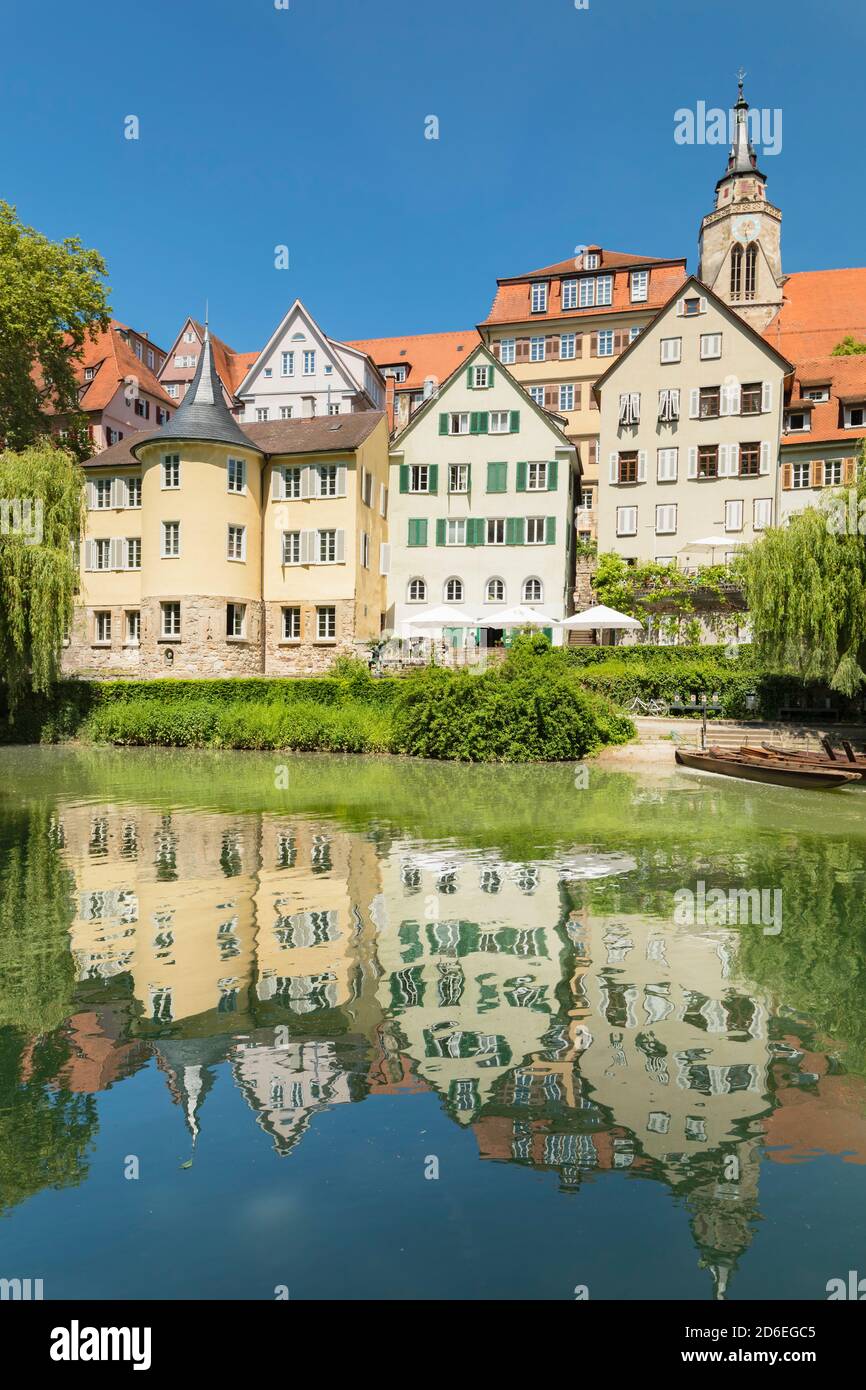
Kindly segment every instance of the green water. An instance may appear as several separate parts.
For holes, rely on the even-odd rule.
[[[42,1278],[46,1297],[241,1298],[484,1298],[628,1298],[824,1298],[827,1281],[866,1267],[866,790],[819,794],[723,781],[673,769],[641,774],[566,767],[476,768],[371,759],[204,753],[0,748],[0,1278]],[[715,909],[717,890],[751,893]],[[684,891],[709,904],[689,918]]]

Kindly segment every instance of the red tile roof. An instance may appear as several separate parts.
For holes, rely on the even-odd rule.
[[[686,259],[663,259],[589,248],[600,250],[601,260],[597,270],[583,272],[577,269],[574,258],[517,276],[497,279],[497,291],[489,314],[482,326],[540,321],[565,318],[578,320],[601,314],[632,313],[660,308],[686,279]],[[593,275],[607,272],[613,273],[614,281],[611,306],[596,306],[564,311],[561,302],[561,281],[582,274]],[[636,304],[631,302],[628,272],[636,268],[645,268],[650,271],[648,297],[646,301]],[[547,311],[534,314],[531,310],[531,285],[533,280],[550,279]]]
[[[173,407],[176,403],[168,396],[154,374],[136,354],[120,334],[124,326],[112,319],[108,329],[100,333],[95,340],[86,339],[76,370],[76,377],[83,389],[80,398],[80,408],[87,412],[99,411],[106,407],[127,378],[135,377],[140,390],[164,405]],[[88,366],[98,368],[91,381],[85,381],[85,370]]]
[[[793,362],[827,356],[844,337],[851,335],[860,340],[866,340],[866,267],[858,268],[791,273],[784,282],[784,305],[763,333],[767,340]]]
[[[406,381],[395,384],[398,391],[421,390],[427,377],[435,377],[441,384],[467,358],[480,341],[478,331],[473,328],[457,332],[450,332],[350,341],[345,346],[367,353],[380,370],[388,366],[409,365]]]
[[[210,337],[217,372],[227,392],[233,396],[249,370],[260,354],[258,351],[238,353],[211,332]],[[205,330],[203,325],[194,320],[190,320],[199,336],[203,342]]]
[[[798,364],[786,407],[810,409],[811,429],[807,432],[782,433],[782,446],[808,446],[812,444],[846,440],[850,442],[852,454],[859,452],[861,441],[866,434],[866,429],[845,428],[841,423],[842,417],[841,402],[846,400],[866,403],[866,354],[843,357],[825,356],[806,360]],[[821,385],[830,385],[830,399],[826,402],[810,402],[804,398],[804,390]]]

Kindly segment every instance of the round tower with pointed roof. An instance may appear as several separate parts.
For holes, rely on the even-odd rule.
[[[699,278],[756,329],[761,332],[782,306],[784,280],[781,257],[781,212],[766,199],[766,176],[758,167],[749,127],[749,105],[744,96],[742,73],[738,85],[738,97],[734,110],[733,139],[725,171],[716,184],[715,209],[702,220],[699,238]]]
[[[157,432],[137,441],[131,450],[142,466],[141,625],[141,675],[210,676],[259,674],[264,668],[262,581],[262,478],[264,455],[250,440],[226,406],[207,328],[194,379],[179,409]]]

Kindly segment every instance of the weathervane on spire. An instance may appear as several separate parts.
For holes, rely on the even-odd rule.
[[[743,89],[744,79],[747,73],[740,65],[737,76],[738,76],[738,97],[741,101],[743,97]]]

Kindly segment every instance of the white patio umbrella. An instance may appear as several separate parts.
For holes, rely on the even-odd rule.
[[[559,625],[559,620],[548,616],[523,604],[519,604],[510,608],[493,612],[479,619],[476,625],[483,628],[504,629],[530,627],[545,628]]]
[[[407,624],[412,627],[437,628],[446,627],[458,628],[478,626],[478,621],[474,616],[458,606],[444,604],[426,610],[422,610],[406,618]]]
[[[681,549],[679,553],[688,552],[698,549],[709,549],[712,553],[717,549],[723,549],[727,550],[745,546],[747,542],[729,537],[709,536],[686,543]]]
[[[622,629],[633,630],[642,629],[643,625],[637,619],[623,614],[605,605],[597,605],[563,620],[561,626],[566,629],[583,631],[596,630],[613,630]]]

